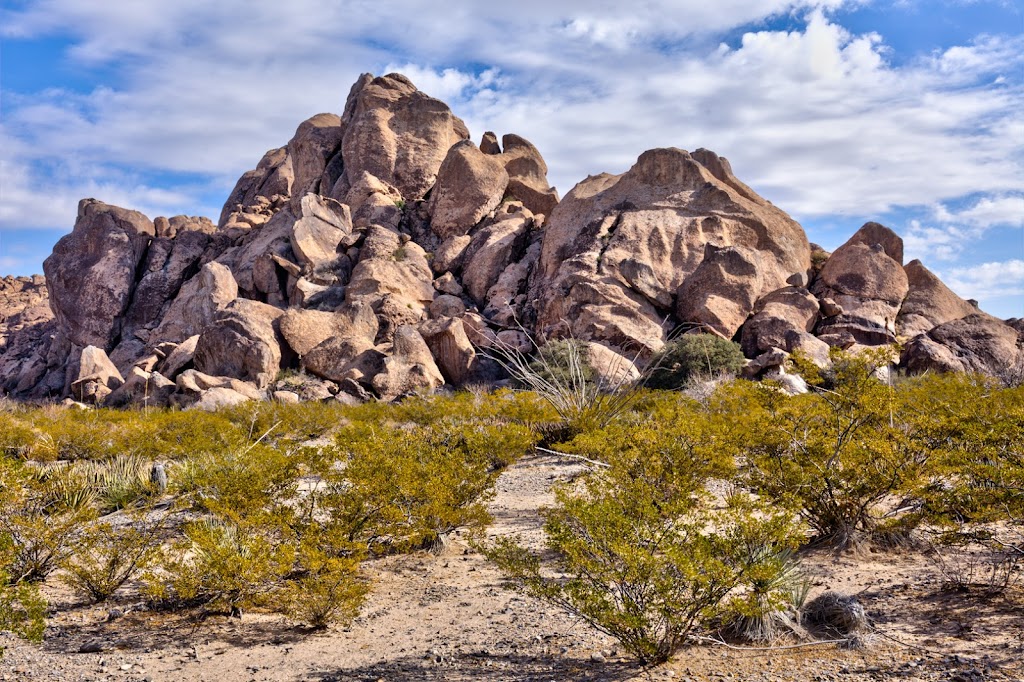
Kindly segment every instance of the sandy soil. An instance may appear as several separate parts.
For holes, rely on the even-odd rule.
[[[849,559],[815,551],[803,557],[816,593],[830,588],[859,596],[877,630],[866,649],[848,650],[829,645],[775,651],[739,651],[712,644],[686,649],[667,665],[645,670],[619,651],[614,640],[557,610],[503,588],[500,576],[458,536],[440,556],[424,554],[389,558],[368,564],[376,586],[358,619],[348,628],[316,633],[295,626],[274,615],[245,613],[241,619],[172,615],[148,612],[129,591],[104,606],[82,606],[54,580],[45,587],[53,609],[44,645],[34,646],[0,635],[0,643],[9,650],[0,664],[0,680],[236,681],[447,680],[713,680],[798,681],[937,680],[964,682],[1024,679],[1024,589],[997,597],[943,592],[942,576],[934,561],[918,553],[883,553]],[[580,473],[580,464],[548,455],[525,459],[502,474],[491,508],[495,520],[488,534],[520,533],[531,543],[542,539],[537,508],[551,502],[551,483]]]

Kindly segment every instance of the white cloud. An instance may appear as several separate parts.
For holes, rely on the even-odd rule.
[[[964,298],[984,299],[1017,296],[1024,296],[1024,260],[1017,259],[1003,261],[989,262],[967,267],[953,268],[946,272],[945,283]],[[1017,311],[1016,316],[1024,316],[1024,305]]]
[[[5,134],[21,143],[7,160],[33,169],[72,160],[97,180],[59,183],[69,194],[97,183],[130,200],[146,197],[147,185],[104,166],[203,174],[228,189],[236,176],[255,164],[266,149],[285,143],[301,120],[320,111],[340,111],[349,87],[361,71],[401,69],[429,94],[446,98],[477,138],[486,129],[522,134],[540,148],[562,193],[590,173],[628,169],[643,150],[658,146],[707,147],[729,157],[738,175],[784,209],[802,217],[831,214],[872,215],[900,206],[937,206],[969,194],[986,194],[997,204],[1024,185],[1024,89],[1016,75],[1024,64],[1024,40],[990,38],[900,65],[890,64],[884,34],[852,34],[821,11],[843,5],[842,0],[726,0],[714,3],[648,2],[635,6],[611,0],[522,0],[513,12],[465,0],[448,3],[444,12],[423,12],[415,2],[374,3],[364,0],[337,3],[297,0],[285,11],[270,0],[156,3],[79,0],[40,0],[20,10],[0,11],[0,33],[9,36],[72,35],[74,59],[116,68],[116,81],[86,94],[58,91],[6,95]],[[806,17],[805,27],[795,31],[750,30],[734,45],[718,45],[722,32],[757,24],[769,16],[793,12]],[[46,222],[30,215],[52,191],[42,176],[19,186],[27,195],[9,208],[6,220]],[[973,228],[981,213],[948,224]]]
[[[1024,196],[1012,195],[991,197],[984,197],[976,201],[972,206],[959,210],[951,210],[942,204],[935,208],[936,219],[944,223],[960,223],[983,229],[1002,225],[1019,227],[1024,226]]]

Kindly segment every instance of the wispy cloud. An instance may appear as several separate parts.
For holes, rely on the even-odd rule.
[[[952,268],[946,272],[946,283],[955,291],[966,298],[983,299],[1016,296],[1024,296],[1024,260],[1012,259],[1004,261],[989,262],[969,267]],[[1018,309],[1017,316],[1024,316],[1024,306]]]

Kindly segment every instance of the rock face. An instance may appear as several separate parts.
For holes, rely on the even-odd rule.
[[[84,199],[79,203],[78,216],[73,231],[58,241],[52,253],[43,263],[51,307],[60,327],[72,343],[81,346],[93,345],[107,351],[111,350],[119,339],[122,325],[136,285],[136,271],[155,233],[153,223],[141,213],[107,205],[93,199]]]
[[[963,318],[978,313],[977,308],[955,294],[918,260],[913,260],[904,267],[908,280],[909,291],[903,303],[896,321],[896,331],[898,336],[905,338],[912,338],[942,324]]]
[[[395,73],[375,79],[366,74],[352,87],[342,119],[344,127],[342,150],[344,173],[330,195],[337,197],[356,184],[365,171],[398,189],[406,201],[421,199],[434,184],[438,171],[453,144],[469,137],[465,124],[452,113],[447,105],[422,93],[405,77]]]
[[[895,321],[909,290],[909,282],[902,264],[903,241],[891,231],[875,223],[867,223],[847,242],[833,253],[825,263],[814,286],[814,291],[821,299],[830,298],[843,309],[841,314],[823,319],[818,328],[818,335],[834,345],[877,345],[895,342]]]
[[[625,175],[595,175],[577,185],[552,212],[545,231],[539,269],[532,290],[537,300],[537,331],[544,337],[571,334],[579,339],[600,341],[614,348],[658,350],[673,327],[681,323],[705,324],[730,337],[762,295],[784,286],[789,276],[810,271],[810,245],[798,224],[737,180],[725,160],[705,150],[658,149],[645,152]],[[713,282],[722,288],[719,294],[703,291],[699,282]],[[706,314],[702,304],[713,296],[719,312]],[[697,271],[708,256],[714,261]],[[670,319],[674,313],[684,318]]]
[[[1024,333],[997,319],[982,313],[977,313],[942,324],[912,339],[905,348],[900,361],[911,372],[937,371],[942,372],[977,372],[995,375],[1005,368],[1017,366],[1024,361]]]
[[[810,244],[800,225],[737,179],[726,160],[706,150],[657,149],[644,152],[625,174],[592,176],[576,185],[561,202],[547,180],[548,166],[535,146],[518,135],[486,132],[477,148],[460,118],[401,75],[364,76],[353,85],[342,114],[320,113],[301,123],[285,146],[267,151],[255,169],[242,174],[216,222],[187,216],[149,218],[90,198],[81,202],[73,231],[59,241],[44,265],[46,278],[0,278],[0,393],[27,399],[75,399],[109,405],[167,405],[211,409],[247,400],[390,400],[436,388],[499,381],[504,375],[486,352],[512,348],[528,354],[547,340],[571,335],[586,346],[590,362],[608,385],[632,380],[672,333],[697,327],[741,342],[751,377],[770,376],[795,384],[780,368],[791,353],[800,352],[825,367],[831,346],[854,347],[904,341],[903,365],[913,371],[993,371],[1022,358],[1021,321],[1005,325],[954,294],[917,260],[903,267],[903,241],[887,227],[869,222],[832,254]]]

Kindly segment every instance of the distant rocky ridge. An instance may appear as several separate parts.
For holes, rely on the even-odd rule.
[[[378,78],[366,74],[353,85],[342,114],[319,114],[302,123],[286,146],[270,151],[238,180],[216,224],[202,217],[155,218],[90,199],[81,201],[74,230],[59,241],[44,265],[45,278],[0,278],[0,392],[22,400],[73,399],[111,405],[224,405],[251,399],[386,400],[447,385],[492,384],[504,376],[486,352],[498,345],[530,351],[532,342],[568,336],[589,343],[591,356],[622,364],[651,359],[672,335],[689,330],[709,331],[739,341],[750,360],[747,376],[778,375],[788,355],[798,350],[825,365],[830,345],[851,348],[903,342],[902,365],[912,371],[994,371],[1024,359],[1024,324],[992,318],[954,294],[917,260],[904,265],[901,238],[884,226],[868,222],[832,255],[809,243],[800,225],[737,179],[726,160],[707,150],[650,149],[623,175],[598,174],[580,182],[560,202],[538,149],[519,136],[485,133],[477,147],[460,118],[397,73]]]

